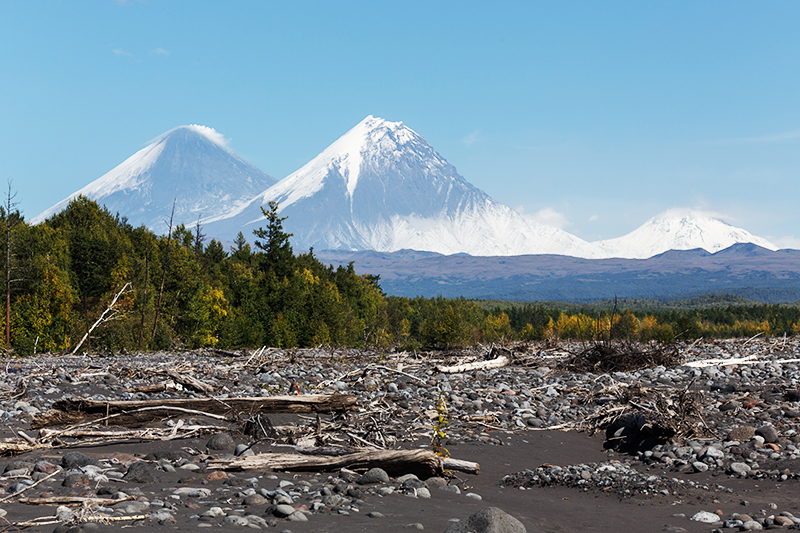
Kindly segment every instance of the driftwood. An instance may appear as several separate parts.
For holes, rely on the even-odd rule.
[[[199,391],[208,394],[212,394],[214,391],[214,387],[186,374],[182,374],[174,370],[169,370],[165,373],[176,382],[179,383],[185,387]]]
[[[211,416],[217,418],[235,417],[242,414],[271,413],[320,413],[354,411],[356,404],[356,396],[333,394],[331,395],[305,395],[218,399],[214,398],[192,399],[171,399],[136,401],[100,401],[85,399],[68,399],[55,402],[51,410],[35,418],[31,427],[35,429],[54,426],[71,424],[78,420],[96,420],[108,418],[116,425],[128,427],[137,427],[152,421],[173,417],[175,413]]]
[[[672,368],[683,363],[684,359],[677,345],[643,344],[624,340],[598,341],[560,364],[559,368],[564,371],[583,373],[590,372],[598,374],[620,372],[632,372],[647,368],[654,368],[660,365],[668,368]]]
[[[249,456],[209,460],[209,469],[238,470],[267,469],[300,472],[337,470],[343,468],[355,470],[367,470],[374,467],[380,467],[391,476],[395,476],[412,473],[423,479],[441,475],[446,470],[455,470],[478,475],[480,471],[479,464],[471,462],[441,457],[429,450],[417,449],[413,450],[371,450],[343,455],[336,455],[260,454]]]
[[[457,373],[478,370],[484,370],[498,368],[508,365],[510,361],[509,357],[505,356],[499,356],[499,357],[486,361],[477,361],[475,362],[452,366],[438,366],[437,370],[444,373]]]
[[[99,505],[108,506],[136,499],[136,496],[130,495],[122,498],[112,499],[108,499],[93,497],[69,496],[58,496],[29,498],[19,498],[18,503],[33,505]]]
[[[111,516],[102,515],[86,517],[82,522],[94,522],[105,523],[146,520],[150,518],[150,515],[142,514],[141,515]],[[36,518],[28,521],[16,522],[10,525],[16,528],[21,528],[34,527],[46,525],[62,524],[63,522],[52,516]]]
[[[26,442],[22,442],[17,439],[10,440],[8,439],[3,439],[0,443],[0,456],[4,456],[20,454],[28,452],[39,448],[40,446]]]
[[[123,286],[123,287],[114,297],[109,305],[97,320],[87,331],[76,346],[72,352],[72,355],[75,355],[82,345],[97,326],[102,323],[112,320],[117,316],[118,312],[113,312],[110,316],[106,317],[107,314],[112,311],[119,298],[125,293],[131,285],[130,281]]]
[[[143,385],[128,389],[127,389],[122,392],[133,393],[137,393],[141,392],[148,393],[154,393],[166,391],[168,389],[168,385],[165,381],[164,383]]]
[[[109,443],[133,440],[156,441],[165,441],[186,438],[201,432],[222,431],[230,430],[227,426],[177,424],[170,428],[154,428],[115,430],[102,430],[94,428],[67,428],[63,430],[55,430],[44,428],[40,429],[39,438],[39,443],[46,444],[55,439],[68,438],[77,438],[81,439],[90,438],[95,442]],[[79,442],[75,445],[86,445],[86,442]]]

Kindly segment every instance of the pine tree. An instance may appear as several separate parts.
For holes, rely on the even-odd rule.
[[[255,240],[255,245],[264,252],[261,262],[261,269],[265,272],[272,272],[279,278],[290,275],[294,270],[295,260],[289,238],[293,235],[283,231],[282,223],[288,217],[278,217],[279,204],[271,200],[268,211],[261,207],[262,212],[267,221],[267,229],[259,228],[253,231],[254,235],[260,240]]]

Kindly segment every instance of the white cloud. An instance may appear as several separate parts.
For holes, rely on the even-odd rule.
[[[166,50],[160,47],[158,47],[150,52],[151,55],[169,55],[169,51]]]
[[[769,240],[781,249],[791,249],[800,250],[800,238],[793,235],[791,236],[787,236],[776,238],[770,238]]]
[[[118,57],[131,57],[134,55],[131,53],[118,48],[116,48],[112,50],[112,53]]]
[[[546,207],[533,214],[534,220],[546,225],[560,229],[562,229],[568,225],[568,219],[564,214],[550,207]]]
[[[588,218],[588,222],[594,222],[600,219],[599,215],[592,215]]]
[[[693,207],[672,207],[665,210],[658,215],[678,217],[693,215],[696,216],[705,216],[721,220],[730,223],[734,222],[736,218],[725,213],[712,210],[704,204]]]
[[[195,131],[205,136],[213,142],[225,148],[228,148],[230,140],[224,137],[224,135],[213,128],[202,125],[192,124],[185,127]]]
[[[470,133],[462,139],[462,143],[469,146],[478,142],[481,140],[481,130],[475,130]]]
[[[526,213],[524,206],[518,206],[515,210],[527,219],[552,227],[564,229],[569,223],[567,216],[551,207],[546,207],[534,213],[530,214]]]

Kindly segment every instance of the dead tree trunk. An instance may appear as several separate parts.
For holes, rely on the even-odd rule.
[[[110,304],[93,325],[87,331],[72,352],[72,356],[76,353],[92,332],[99,324],[113,319],[116,315],[116,313],[112,313],[112,315],[107,317],[105,316],[110,312],[112,312],[114,307],[118,300],[127,290],[131,284],[128,281],[123,287],[114,297]]]
[[[175,205],[175,200],[174,200],[168,228],[168,235],[162,271],[162,275],[155,314],[152,334],[152,338],[155,338],[160,312],[166,275],[171,241],[172,229]]]
[[[54,403],[51,410],[35,418],[32,427],[38,428],[69,424],[84,420],[96,420],[112,416],[114,421],[109,420],[109,424],[136,427],[157,420],[177,416],[185,416],[188,411],[195,415],[210,415],[215,418],[226,416],[233,418],[239,415],[251,415],[259,413],[319,413],[342,412],[355,410],[357,397],[347,395],[335,394],[333,395],[302,395],[220,399],[214,398],[192,399],[172,399],[137,401],[100,401],[84,399],[74,399],[60,400]]]
[[[6,205],[6,229],[6,260],[5,285],[6,289],[5,326],[6,349],[10,350],[10,311],[11,303],[10,299],[11,277],[11,218],[10,214],[11,208],[11,191],[9,183],[9,188]]]
[[[18,217],[12,219],[12,210],[17,204],[13,200],[16,195],[12,194],[11,183],[9,180],[5,209],[5,293],[6,298],[5,307],[5,337],[6,349],[10,351],[10,333],[11,329],[10,320],[11,299],[12,271],[14,268],[12,265],[12,250],[13,246],[11,234],[12,228],[19,219]]]
[[[147,306],[147,289],[149,281],[149,252],[150,244],[148,240],[145,250],[145,269],[144,278],[143,295],[141,315],[141,325],[139,343],[139,348],[141,349],[144,339],[145,321],[145,314]]]
[[[294,454],[262,454],[209,460],[210,469],[237,470],[270,469],[281,471],[307,472],[312,471],[327,471],[345,468],[356,470],[367,470],[374,467],[383,468],[391,477],[412,473],[423,479],[444,474],[444,470],[456,470],[476,474],[480,473],[480,467],[477,463],[455,460],[447,460],[426,449],[417,449],[413,450],[371,450],[336,456],[313,456]]]

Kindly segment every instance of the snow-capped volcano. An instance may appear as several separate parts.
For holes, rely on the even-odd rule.
[[[32,219],[35,224],[66,207],[70,200],[81,193],[125,217],[135,226],[144,225],[163,235],[175,199],[175,224],[193,225],[199,218],[208,237],[232,241],[239,231],[252,240],[252,230],[265,224],[260,208],[272,201],[278,202],[295,249],[371,250],[389,252],[407,249],[447,254],[464,253],[479,256],[552,254],[586,258],[648,258],[669,250],[704,249],[713,253],[737,243],[752,243],[771,250],[777,249],[773,244],[700,211],[671,210],[657,216],[624,237],[590,243],[561,230],[529,220],[469,183],[417,133],[401,123],[369,116],[301,168],[278,183],[228,149],[224,136],[209,127],[194,125],[177,127],[159,136],[111,171]]]
[[[78,195],[83,195],[105,206],[113,213],[119,212],[135,226],[144,225],[160,234],[167,231],[170,214],[175,200],[174,224],[192,225],[198,220],[240,207],[266,188],[274,184],[276,180],[233,153],[226,145],[224,137],[212,128],[198,125],[188,125],[175,128],[161,135],[109,172],[32,219],[32,223],[38,223],[66,207],[70,200]]]
[[[710,213],[695,210],[681,209],[671,209],[652,218],[626,236],[592,243],[602,250],[604,257],[643,259],[651,257],[670,250],[679,250],[702,249],[712,253],[725,249],[737,243],[751,243],[773,251],[778,249],[775,245],[764,239],[753,235],[747,231],[727,224]]]
[[[246,237],[264,223],[260,208],[272,200],[279,203],[281,214],[288,217],[283,227],[293,234],[292,243],[297,248],[392,251],[407,249],[438,252],[445,254],[464,253],[479,255],[564,254],[586,257],[598,256],[598,250],[588,243],[563,231],[528,220],[507,206],[497,203],[481,190],[471,185],[417,133],[400,122],[390,122],[380,118],[368,116],[303,167],[259,195],[248,204],[209,221],[205,228],[209,235],[220,235],[231,240],[240,230]]]

